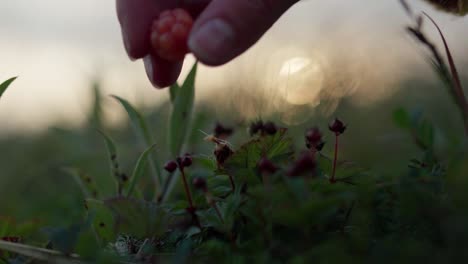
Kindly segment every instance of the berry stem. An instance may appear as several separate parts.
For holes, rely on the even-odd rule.
[[[189,204],[190,208],[194,209],[192,198],[189,187],[187,182],[185,173],[183,168],[181,168],[180,171],[182,176],[183,182],[184,187]]]
[[[339,135],[337,134],[335,134],[335,142],[334,157],[333,164],[332,175],[330,179],[331,184],[332,183],[336,183],[336,179],[335,178],[336,174],[336,170],[338,157],[338,151],[339,139]]]

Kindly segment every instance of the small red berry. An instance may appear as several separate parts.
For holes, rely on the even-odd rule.
[[[164,167],[165,170],[171,173],[175,171],[176,170],[178,166],[176,162],[174,161],[170,161],[166,163]]]
[[[276,172],[278,168],[276,166],[272,161],[265,157],[264,157],[259,161],[258,166],[258,167],[261,173],[265,173],[272,174]]]
[[[178,8],[171,10],[167,10],[161,13],[157,19],[153,21],[150,38],[152,48],[160,57],[169,61],[175,61],[182,60],[188,52],[187,40],[193,23],[193,19],[189,13],[183,9]]]
[[[342,121],[337,118],[335,118],[335,120],[329,124],[329,127],[330,131],[334,132],[337,136],[341,134],[345,131],[347,127],[346,126]]]
[[[205,178],[199,177],[195,177],[192,182],[192,183],[196,189],[204,191],[208,190],[207,189],[207,184]]]

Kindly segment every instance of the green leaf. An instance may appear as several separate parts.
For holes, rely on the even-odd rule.
[[[123,106],[127,112],[131,121],[132,125],[139,135],[142,140],[144,148],[147,148],[154,144],[154,140],[151,134],[147,124],[143,117],[129,102],[124,99],[114,95],[112,97],[116,99]],[[151,160],[150,167],[156,187],[157,188],[161,187],[162,178],[161,169],[159,163],[157,162],[157,158],[155,154],[151,154],[150,157]]]
[[[1,84],[0,85],[0,98],[7,89],[11,84],[11,83],[17,79],[17,77],[12,77],[14,78],[11,78],[7,80]]]
[[[145,143],[145,144],[150,145],[154,143],[149,129],[145,120],[141,114],[126,100],[118,96],[114,95],[111,96],[118,101],[124,108],[129,116],[129,117],[134,128],[142,138]]]
[[[173,157],[178,156],[185,142],[188,132],[193,108],[195,93],[195,81],[197,70],[197,63],[195,63],[192,69],[183,84],[177,92],[177,95],[173,103],[173,107],[170,119],[169,130],[169,148]]]
[[[177,96],[178,91],[180,90],[180,86],[176,83],[174,84],[169,88],[170,98],[171,103],[174,104],[175,100]]]
[[[403,129],[407,129],[410,128],[411,124],[411,118],[407,111],[401,107],[393,112],[393,120],[395,124],[399,127]]]
[[[92,199],[86,199],[86,207],[88,211],[88,214],[93,216],[92,219],[92,226],[96,233],[99,237],[105,243],[110,242],[115,240],[117,235],[116,231],[117,223],[116,219],[111,209],[107,207],[103,201]]]
[[[146,168],[146,165],[148,161],[148,157],[149,157],[152,150],[154,149],[155,145],[153,145],[150,147],[142,153],[137,162],[131,177],[129,187],[127,194],[127,197],[131,196],[137,183],[144,173]]]
[[[116,194],[120,194],[122,189],[123,183],[123,182],[119,174],[117,158],[117,149],[112,139],[103,132],[99,130],[98,131],[103,137],[105,141],[106,147],[108,154],[109,161],[110,167],[110,179],[115,183],[116,187]]]
[[[92,178],[79,170],[75,168],[62,168],[62,172],[63,171],[73,177],[73,178],[80,188],[85,198],[97,198],[99,194],[97,186],[95,182]]]
[[[287,129],[280,129],[274,136],[266,136],[252,140],[245,144],[238,150],[225,162],[224,167],[228,174],[234,177],[236,181],[251,183],[259,183],[260,181],[256,174],[257,164],[261,158],[265,156],[273,162],[279,165],[281,163],[285,163],[291,160],[294,153],[292,139],[287,136]]]

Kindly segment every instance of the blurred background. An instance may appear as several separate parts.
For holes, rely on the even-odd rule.
[[[397,0],[388,1],[332,0],[323,1],[303,0],[295,6],[250,50],[229,64],[218,68],[201,67],[198,77],[196,94],[198,110],[197,120],[199,127],[208,131],[217,119],[234,126],[259,118],[271,118],[300,135],[305,127],[317,125],[324,129],[331,118],[339,116],[349,124],[348,140],[344,142],[345,157],[368,166],[377,167],[413,157],[416,152],[409,139],[393,125],[391,115],[396,108],[405,107],[423,110],[446,133],[460,134],[461,122],[454,106],[427,61],[425,50],[406,33],[405,26],[411,22]],[[131,62],[124,52],[113,1],[14,0],[0,2],[0,82],[12,76],[20,76],[2,98],[0,105],[0,193],[9,198],[0,204],[0,212],[24,217],[33,209],[40,217],[42,207],[36,204],[43,200],[43,205],[60,196],[63,207],[54,207],[58,211],[66,211],[72,201],[79,203],[73,196],[63,200],[63,190],[76,191],[73,182],[59,170],[64,166],[75,166],[96,176],[107,172],[104,144],[93,128],[96,106],[95,86],[102,96],[99,119],[121,144],[124,157],[123,166],[129,169],[141,150],[134,147],[133,138],[127,126],[127,116],[120,106],[106,95],[115,94],[127,99],[148,115],[160,144],[165,142],[164,128],[167,114],[168,91],[152,89],[146,78],[141,61]],[[421,0],[408,1],[416,11],[427,11],[439,24],[444,32],[465,83],[468,70],[468,17],[454,15],[437,10]],[[440,48],[440,39],[434,27],[426,23],[423,29]],[[194,61],[189,57],[184,68],[183,78]],[[193,142],[201,141],[202,134],[193,134]],[[36,203],[34,209],[30,203],[33,199]]]

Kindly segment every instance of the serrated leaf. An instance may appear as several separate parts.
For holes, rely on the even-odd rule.
[[[116,99],[125,109],[131,121],[132,125],[134,129],[140,137],[145,149],[154,144],[154,140],[152,136],[148,126],[145,120],[141,114],[126,100],[118,96],[112,95],[112,97]],[[160,186],[162,181],[161,170],[155,154],[151,154],[151,158],[152,162],[150,164],[150,168],[152,172],[155,183],[157,188]]]
[[[137,162],[130,179],[129,188],[127,193],[127,197],[131,196],[137,183],[145,172],[146,166],[148,162],[148,159],[150,155],[152,150],[154,149],[155,145],[152,145],[146,150],[142,153]]]
[[[169,148],[173,157],[178,156],[185,142],[188,132],[193,108],[195,93],[195,81],[197,70],[197,63],[195,63],[183,84],[178,90],[177,95],[173,103],[173,107],[170,119],[169,130]]]
[[[123,183],[118,174],[118,170],[116,166],[118,165],[117,160],[117,149],[113,140],[103,132],[99,130],[97,131],[103,136],[108,154],[108,158],[110,166],[110,179],[115,183],[116,189],[116,194],[120,194]]]
[[[292,139],[287,136],[287,129],[280,129],[274,136],[266,136],[252,140],[245,144],[238,150],[225,162],[224,167],[228,174],[234,177],[235,180],[250,183],[257,183],[261,180],[256,176],[257,163],[261,158],[266,156],[268,159],[277,164],[285,163],[291,160],[294,153]]]
[[[11,83],[17,79],[17,77],[12,77],[14,78],[11,78],[7,80],[1,84],[0,85],[0,98],[1,98],[3,94],[11,84]]]

